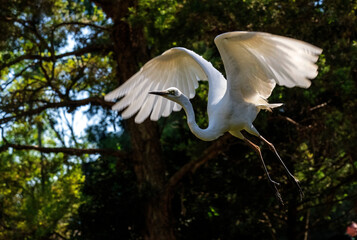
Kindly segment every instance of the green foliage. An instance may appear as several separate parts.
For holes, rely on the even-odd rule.
[[[97,53],[105,50],[95,51],[99,45],[104,43],[109,39],[99,37],[107,22],[102,11],[93,4],[91,12],[86,12],[86,7],[82,1],[49,1],[14,1],[1,3],[0,16],[1,33],[0,40],[1,51],[0,55],[1,87],[1,116],[2,145],[6,145],[10,142],[21,149],[21,146],[56,147],[87,147],[90,143],[81,141],[74,133],[73,128],[62,110],[45,108],[50,104],[80,99],[91,94],[102,95],[112,74],[111,60],[110,54],[100,58]],[[80,187],[85,179],[82,169],[82,163],[88,160],[88,156],[72,157],[62,153],[41,153],[37,151],[18,150],[14,147],[3,149],[0,157],[1,161],[0,218],[0,239],[43,239],[66,238],[71,236],[69,225],[83,201]],[[74,46],[68,46],[72,39],[76,41]],[[87,41],[95,36],[95,41]],[[45,111],[37,111],[43,107]]]
[[[143,227],[143,223],[142,218],[138,217],[143,215],[143,201],[140,197],[135,181],[135,177],[130,169],[123,169],[123,165],[118,165],[116,158],[101,158],[93,162],[84,164],[83,168],[86,179],[85,183],[82,189],[83,195],[83,202],[78,211],[78,215],[73,217],[70,227],[73,233],[78,232],[82,233],[72,239],[119,239],[136,239],[140,236],[140,232]]]
[[[22,152],[13,151],[10,153],[1,153],[1,180],[0,196],[1,216],[0,239],[43,239],[52,236],[55,232],[64,234],[63,233],[67,232],[68,222],[73,214],[75,214],[80,204],[80,185],[84,180],[81,170],[80,165],[69,164],[63,165],[65,156],[62,153],[52,157],[46,156],[39,157],[37,153],[31,152],[26,153]]]

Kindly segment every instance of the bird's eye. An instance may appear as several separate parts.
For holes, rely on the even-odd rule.
[[[176,95],[175,92],[175,90],[170,90],[167,92],[171,95]]]

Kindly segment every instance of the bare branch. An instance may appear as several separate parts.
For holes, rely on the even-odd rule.
[[[280,119],[284,120],[296,126],[297,127],[302,127],[302,125],[289,117],[280,115],[277,115],[277,118]]]
[[[189,173],[193,173],[200,167],[208,161],[216,157],[223,152],[229,147],[229,141],[234,138],[229,134],[225,134],[224,136],[220,138],[204,151],[201,157],[195,160],[193,160],[189,162],[182,167],[170,178],[166,186],[166,191],[170,191],[179,183],[181,179]]]
[[[322,108],[328,105],[331,101],[331,100],[328,101],[323,103],[316,106],[310,108],[309,110],[312,111]]]
[[[66,146],[65,142],[61,134],[57,129],[55,126],[55,124],[56,124],[54,119],[50,116],[49,117],[49,124],[51,128],[55,133],[57,137],[60,141],[62,145],[62,146]]]
[[[30,68],[34,65],[32,64],[25,66],[21,71],[20,71],[13,76],[12,79],[10,79],[6,82],[0,85],[3,85],[1,86],[0,87],[0,91],[3,91],[5,89],[11,84],[19,77]]]
[[[74,131],[74,127],[73,125],[74,119],[74,115],[72,115],[72,123],[69,121],[66,115],[67,114],[64,114],[64,118],[67,124],[68,129],[69,129],[71,134],[71,138],[73,141],[75,146],[77,147],[78,145],[78,143],[75,136],[76,135]]]

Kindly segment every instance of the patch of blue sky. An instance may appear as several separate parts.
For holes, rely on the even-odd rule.
[[[103,113],[99,112],[95,115],[90,117],[90,120],[85,113],[89,110],[90,106],[86,105],[87,106],[82,106],[76,109],[76,111],[68,112],[67,109],[61,109],[60,114],[62,119],[56,127],[60,128],[62,132],[64,132],[65,138],[64,140],[67,146],[71,145],[70,143],[72,142],[71,129],[72,128],[75,136],[78,143],[82,143],[81,139],[85,137],[86,133],[85,130],[90,126],[95,125],[99,125],[103,120]],[[67,34],[67,45],[59,50],[59,54],[73,51],[76,45],[75,36],[72,34]],[[84,99],[89,97],[89,92],[81,92],[72,98],[77,100]],[[83,36],[91,34],[90,27],[86,27],[81,29],[81,35]],[[110,132],[120,131],[122,129],[118,129],[118,127],[114,127],[113,124],[108,124],[107,131]],[[94,145],[89,147],[95,147]]]

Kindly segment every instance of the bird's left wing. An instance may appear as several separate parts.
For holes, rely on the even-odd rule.
[[[315,63],[322,51],[321,49],[305,42],[289,38],[261,32],[229,32],[220,35],[215,38],[215,42],[223,60],[227,76],[229,90],[232,96],[257,105],[262,105],[267,104],[266,100],[270,95],[276,84],[288,87],[294,87],[296,86],[305,88],[309,87],[311,83],[309,79],[315,78],[317,74],[317,67]]]
[[[113,107],[113,110],[121,111],[124,110],[121,115],[123,119],[127,119],[137,113],[135,120],[136,123],[142,123],[150,114],[150,119],[156,121],[162,116],[168,116],[173,111],[179,111],[182,107],[176,103],[165,98],[154,95],[148,94],[151,90],[163,90],[172,87],[179,88],[187,97],[192,98],[195,96],[195,90],[198,86],[198,80],[208,80],[205,67],[209,65],[207,61],[194,52],[184,48],[173,48],[166,51],[161,55],[154,58],[148,62],[134,75],[122,85],[105,96],[105,100],[109,101],[121,98]]]

